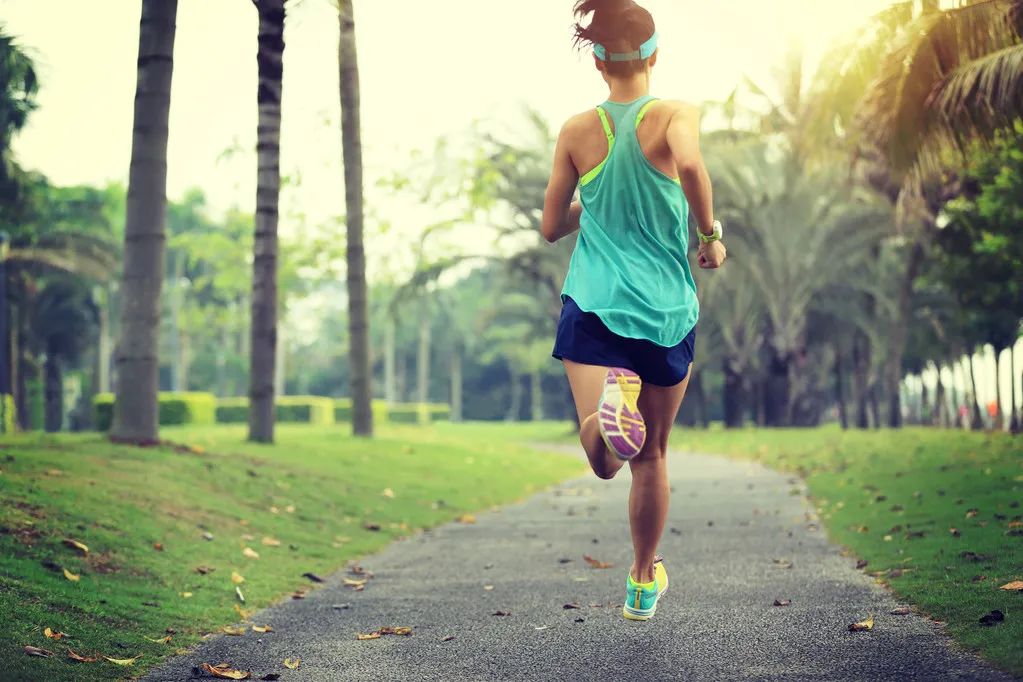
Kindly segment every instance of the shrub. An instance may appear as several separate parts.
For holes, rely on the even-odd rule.
[[[332,399],[318,396],[278,396],[275,401],[276,412],[275,417],[277,423],[310,423],[320,425],[334,424],[334,405]],[[222,398],[217,402],[217,423],[247,423],[249,416],[249,399],[244,397]]]
[[[414,423],[425,424],[450,419],[450,406],[445,404],[404,403],[392,405],[389,409],[389,420],[396,423]]]
[[[248,419],[248,399],[244,397],[235,397],[231,398],[222,398],[217,400],[216,415],[216,423],[247,423]]]
[[[335,422],[342,423],[350,423],[352,418],[352,400],[349,398],[340,398],[334,400],[334,412]],[[385,400],[372,400],[371,408],[374,424],[381,424],[386,423],[389,419],[389,409]]]
[[[202,392],[160,392],[158,396],[158,416],[160,425],[202,424],[214,424],[216,413],[216,399],[213,394]],[[108,431],[112,425],[114,401],[114,393],[99,393],[94,398],[95,422],[97,430]]]

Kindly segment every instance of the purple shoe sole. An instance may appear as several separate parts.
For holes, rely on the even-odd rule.
[[[620,459],[629,460],[639,454],[645,442],[646,428],[642,415],[636,410],[629,409],[628,403],[635,404],[643,382],[636,373],[623,368],[610,368],[607,373],[604,393],[598,407],[598,423],[604,440]],[[623,395],[623,391],[633,393],[629,400]]]

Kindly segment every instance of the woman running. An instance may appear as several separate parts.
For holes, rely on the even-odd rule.
[[[695,327],[699,310],[695,285],[687,258],[689,203],[693,208],[699,232],[698,266],[717,269],[726,258],[720,223],[713,220],[711,183],[699,150],[699,112],[689,104],[650,97],[650,77],[657,60],[657,35],[651,13],[630,0],[580,0],[575,4],[577,46],[591,45],[596,68],[610,89],[607,101],[568,120],[559,134],[543,212],[542,235],[551,243],[580,230],[562,293],[563,305],[553,355],[564,363],[578,412],[581,442],[596,476],[610,480],[627,461],[632,472],[629,512],[635,558],[628,576],[624,617],[635,620],[649,620],[668,585],[666,569],[654,556],[668,513],[669,489],[665,459],[669,435],[686,390],[694,354]],[[572,201],[578,185],[580,200]]]

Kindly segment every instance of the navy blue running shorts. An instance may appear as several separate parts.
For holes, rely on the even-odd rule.
[[[552,356],[559,360],[569,360],[581,364],[611,367],[622,367],[636,372],[644,382],[663,387],[674,386],[683,381],[694,358],[695,328],[678,344],[672,347],[664,347],[647,340],[622,337],[610,331],[596,314],[582,311],[570,297],[565,297]]]

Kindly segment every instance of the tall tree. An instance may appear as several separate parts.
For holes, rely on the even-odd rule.
[[[347,249],[347,273],[350,341],[349,345],[350,381],[353,404],[353,434],[371,437],[373,429],[371,406],[371,370],[368,339],[368,302],[363,235],[363,178],[360,115],[359,75],[358,71],[353,0],[338,0],[339,20],[339,82],[346,205]]]
[[[6,201],[17,197],[17,185],[14,164],[10,154],[10,145],[13,135],[23,128],[27,121],[29,115],[36,107],[35,97],[38,90],[38,82],[34,65],[31,59],[0,25],[0,196]]]
[[[177,0],[142,0],[133,137],[126,215],[124,263],[122,278],[121,336],[116,359],[117,372],[116,393],[111,439],[142,444],[158,441],[158,344],[161,287],[164,274],[168,126]]]
[[[280,138],[285,9],[285,0],[254,0],[259,16],[257,61],[258,67],[257,187],[251,308],[252,313],[250,357],[249,418],[249,441],[272,442],[274,431],[274,382],[277,351],[278,245],[278,212],[280,185]]]

